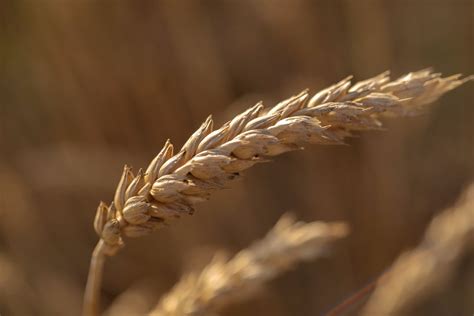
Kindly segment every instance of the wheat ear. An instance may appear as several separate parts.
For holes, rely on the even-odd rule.
[[[84,301],[84,315],[96,315],[104,258],[115,254],[123,245],[123,237],[138,237],[151,233],[171,220],[193,212],[195,203],[207,200],[211,192],[221,188],[229,181],[258,162],[265,162],[269,158],[291,150],[301,149],[303,144],[343,144],[345,138],[357,131],[380,129],[382,125],[379,119],[384,116],[399,116],[416,114],[427,104],[472,78],[461,79],[461,74],[443,78],[429,69],[408,74],[391,82],[388,72],[352,85],[349,77],[311,97],[307,90],[280,103],[265,111],[262,102],[258,103],[214,131],[212,118],[208,117],[177,153],[173,155],[173,145],[168,141],[146,169],[134,175],[129,167],[125,167],[116,190],[113,202],[109,205],[100,202],[94,222],[94,227],[100,239],[93,253]]]
[[[362,315],[370,316],[377,315],[410,315],[419,303],[441,288],[449,279],[454,272],[458,263],[469,249],[474,246],[474,183],[466,192],[456,206],[443,212],[434,219],[429,226],[421,243],[417,248],[401,255],[386,274],[380,279],[380,283],[364,309]]]
[[[150,315],[155,316],[187,316],[212,315],[222,306],[244,298],[256,288],[292,267],[296,263],[316,258],[324,254],[335,241],[347,235],[348,229],[344,223],[335,223],[313,222],[309,223],[297,222],[289,215],[284,215],[275,226],[263,239],[256,242],[248,248],[242,250],[229,260],[224,254],[216,255],[211,263],[206,266],[201,272],[190,274],[182,278],[167,295],[165,295]]]

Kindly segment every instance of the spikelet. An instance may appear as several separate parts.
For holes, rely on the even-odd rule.
[[[96,215],[94,221],[94,228],[96,232],[99,236],[103,233],[102,232],[104,226],[107,221],[108,208],[106,204],[105,203],[101,201],[97,209]]]

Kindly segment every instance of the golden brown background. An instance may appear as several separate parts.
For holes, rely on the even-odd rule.
[[[313,92],[353,73],[360,80],[391,68],[395,76],[429,66],[446,73],[474,73],[474,0],[329,1],[288,0],[284,1],[177,1],[1,0],[0,11],[0,315],[78,315],[90,256],[96,237],[91,224],[99,200],[110,201],[124,163],[144,168],[169,137],[179,147],[211,112],[219,124],[262,98],[268,106],[309,86]],[[149,237],[127,241],[127,248],[107,262],[103,291],[104,308],[130,287],[143,300],[134,311],[144,312],[187,271],[202,266],[218,248],[236,251],[264,234],[284,211],[292,211],[303,220],[344,220],[350,223],[353,233],[325,259],[305,264],[270,283],[265,291],[244,303],[224,309],[223,315],[320,315],[383,272],[401,251],[416,245],[431,217],[452,203],[474,174],[474,117],[473,86],[471,82],[442,98],[426,116],[389,121],[386,132],[370,132],[350,141],[351,146],[309,147],[306,151],[287,154],[272,163],[253,168],[227,191],[216,193],[209,203],[200,205],[197,213]],[[472,315],[474,308],[474,255],[464,261],[452,282],[424,304],[421,315]]]

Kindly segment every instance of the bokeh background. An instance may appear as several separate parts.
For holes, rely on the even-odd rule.
[[[361,80],[390,68],[395,76],[430,66],[445,73],[474,73],[474,0],[324,1],[320,0],[196,1],[2,0],[0,6],[0,314],[4,315],[79,315],[90,253],[97,239],[91,224],[99,200],[111,201],[124,162],[137,168],[146,166],[168,137],[179,147],[211,112],[219,124],[261,99],[268,105],[308,87],[314,92],[350,74]],[[223,311],[223,315],[320,315],[378,276],[404,250],[416,245],[431,218],[454,201],[474,175],[474,96],[472,82],[441,98],[425,116],[387,121],[387,131],[366,133],[350,141],[350,146],[315,146],[279,157],[274,163],[256,166],[227,190],[214,195],[210,202],[200,205],[195,215],[149,237],[127,241],[127,248],[107,262],[103,291],[103,309],[116,302],[109,315],[120,315],[120,304],[127,306],[135,313],[144,314],[185,272],[203,266],[218,248],[234,252],[262,236],[286,210],[305,220],[347,220],[353,233],[325,259],[303,265],[271,282],[260,295]],[[474,256],[470,256],[459,267],[453,281],[424,304],[424,315],[472,315],[474,308]]]

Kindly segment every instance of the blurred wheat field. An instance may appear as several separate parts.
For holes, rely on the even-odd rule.
[[[179,147],[210,112],[221,123],[260,99],[270,105],[309,86],[314,92],[350,74],[361,80],[391,68],[396,75],[430,66],[443,73],[474,73],[474,1],[407,1],[89,1],[20,0],[0,2],[0,146],[0,314],[5,315],[79,315],[90,254],[96,240],[92,224],[97,201],[112,197],[123,163],[144,167],[169,136]],[[303,220],[348,221],[353,231],[327,258],[305,264],[270,283],[258,296],[223,310],[223,315],[260,314],[267,315],[322,314],[381,274],[402,251],[417,245],[433,215],[452,204],[474,174],[474,127],[473,91],[471,83],[442,98],[426,115],[387,122],[387,131],[366,133],[342,147],[315,147],[281,156],[273,164],[259,166],[199,208],[197,214],[141,240],[130,240],[120,255],[108,261],[103,288],[103,305],[127,299],[127,293],[140,293],[135,313],[146,313],[185,273],[204,267],[218,248],[236,252],[263,235],[285,211],[291,211]],[[427,315],[472,315],[474,270],[472,252],[461,263],[451,283],[420,309]]]

